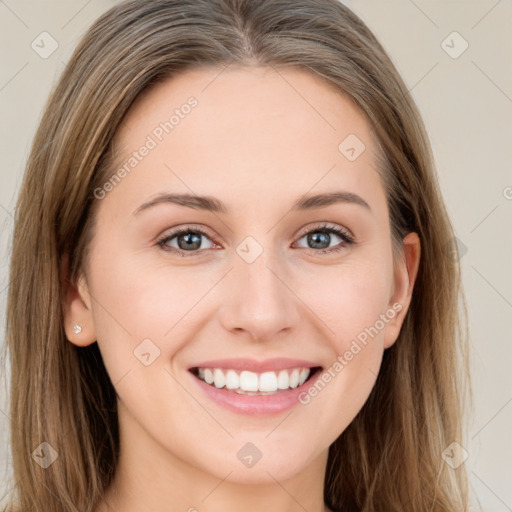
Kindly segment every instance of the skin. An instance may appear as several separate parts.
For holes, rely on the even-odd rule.
[[[67,336],[70,342],[82,347],[97,341],[108,372],[117,392],[121,439],[121,454],[117,477],[97,511],[240,511],[324,511],[323,486],[329,446],[359,413],[375,382],[384,350],[395,343],[411,298],[419,262],[420,244],[415,232],[403,240],[403,257],[393,265],[387,204],[384,189],[375,165],[376,146],[365,118],[346,97],[309,73],[296,69],[230,68],[219,74],[219,69],[191,70],[149,88],[133,105],[114,140],[120,163],[126,161],[169,114],[193,95],[199,103],[99,204],[96,230],[87,264],[78,282],[69,289],[65,303]],[[293,357],[310,360],[329,368],[363,329],[372,325],[397,302],[402,308],[308,405],[297,404],[291,413],[260,417],[240,415],[219,406],[201,392],[187,368],[207,359]],[[214,213],[167,203],[133,214],[138,207],[163,191],[213,196],[228,205],[230,213]],[[157,245],[157,238],[189,224],[207,231],[200,248],[184,258]],[[292,204],[304,194],[347,190],[365,199],[372,211],[354,203],[338,203],[302,212],[291,211]],[[306,238],[307,233],[316,233],[323,222],[349,230],[356,243],[324,255]],[[367,148],[355,161],[349,161],[337,147],[350,134],[356,134]],[[133,350],[147,337],[160,349],[160,355],[147,367],[134,357]],[[248,263],[235,252],[238,245],[250,234],[264,250],[254,262]],[[249,469],[235,455],[249,441],[263,453],[260,461]],[[344,241],[333,233],[323,247],[340,245]],[[73,321],[83,326],[80,335],[72,332]],[[178,249],[177,238],[167,244]]]

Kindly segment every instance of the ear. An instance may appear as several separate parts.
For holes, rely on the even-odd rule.
[[[83,347],[91,344],[96,341],[96,336],[90,298],[85,277],[82,273],[80,275],[77,283],[71,283],[69,279],[69,256],[66,254],[63,259],[61,271],[61,282],[63,302],[62,304],[66,336],[69,341],[75,345]],[[81,333],[75,333],[74,328],[75,323],[81,327]]]
[[[410,304],[419,266],[421,249],[420,240],[417,233],[411,232],[403,240],[403,251],[399,261],[396,266],[394,273],[394,281],[393,292],[389,304],[389,309],[396,312],[395,316],[387,323],[385,332],[384,347],[386,349],[393,345],[398,336]]]

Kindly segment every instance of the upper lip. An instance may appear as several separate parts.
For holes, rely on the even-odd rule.
[[[235,359],[224,359],[204,361],[190,367],[189,370],[197,368],[208,368],[231,369],[242,371],[246,370],[258,373],[294,368],[307,368],[322,367],[317,363],[301,359],[281,358],[273,358],[259,361],[254,359],[241,358]]]

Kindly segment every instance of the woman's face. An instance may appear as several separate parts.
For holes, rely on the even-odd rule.
[[[87,270],[78,288],[82,299],[72,299],[67,319],[84,325],[78,336],[67,325],[69,340],[81,346],[97,341],[118,398],[123,448],[164,465],[183,463],[221,478],[242,482],[281,480],[326,462],[328,447],[351,422],[365,402],[375,382],[384,350],[396,340],[409,300],[417,264],[417,237],[410,235],[404,240],[408,257],[393,267],[388,211],[384,189],[376,168],[376,146],[366,121],[350,101],[322,81],[303,71],[260,68],[190,70],[151,88],[132,106],[115,138],[117,161],[113,180],[95,191],[99,204]]]

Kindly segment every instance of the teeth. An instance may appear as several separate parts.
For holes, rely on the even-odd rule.
[[[258,378],[258,374],[248,371],[242,371],[240,375],[240,383],[239,388],[244,391],[258,391],[258,385],[259,387]]]
[[[214,383],[215,387],[220,388],[224,387],[225,386],[226,378],[223,372],[219,369],[215,369],[213,373]]]
[[[279,373],[278,377],[277,384],[278,389],[288,389],[289,387],[289,375],[287,371],[282,369]]]
[[[212,384],[214,380],[213,373],[210,369],[204,369],[204,379],[206,383],[211,384]]]
[[[232,370],[228,370],[226,376],[226,388],[229,389],[238,389],[240,386],[240,378],[236,371]]]
[[[262,373],[259,379],[259,391],[272,392],[277,390],[277,378],[275,372],[270,371],[268,372]]]
[[[299,371],[298,369],[294,369],[290,377],[290,385],[292,388],[296,388],[298,386],[299,378]]]
[[[198,377],[205,382],[218,388],[225,388],[239,393],[252,395],[257,394],[273,394],[281,390],[293,389],[302,384],[306,381],[310,374],[310,368],[298,368],[283,370],[277,372],[269,371],[261,373],[257,373],[249,371],[243,371],[239,372],[232,369],[227,370],[216,368],[198,368]]]

